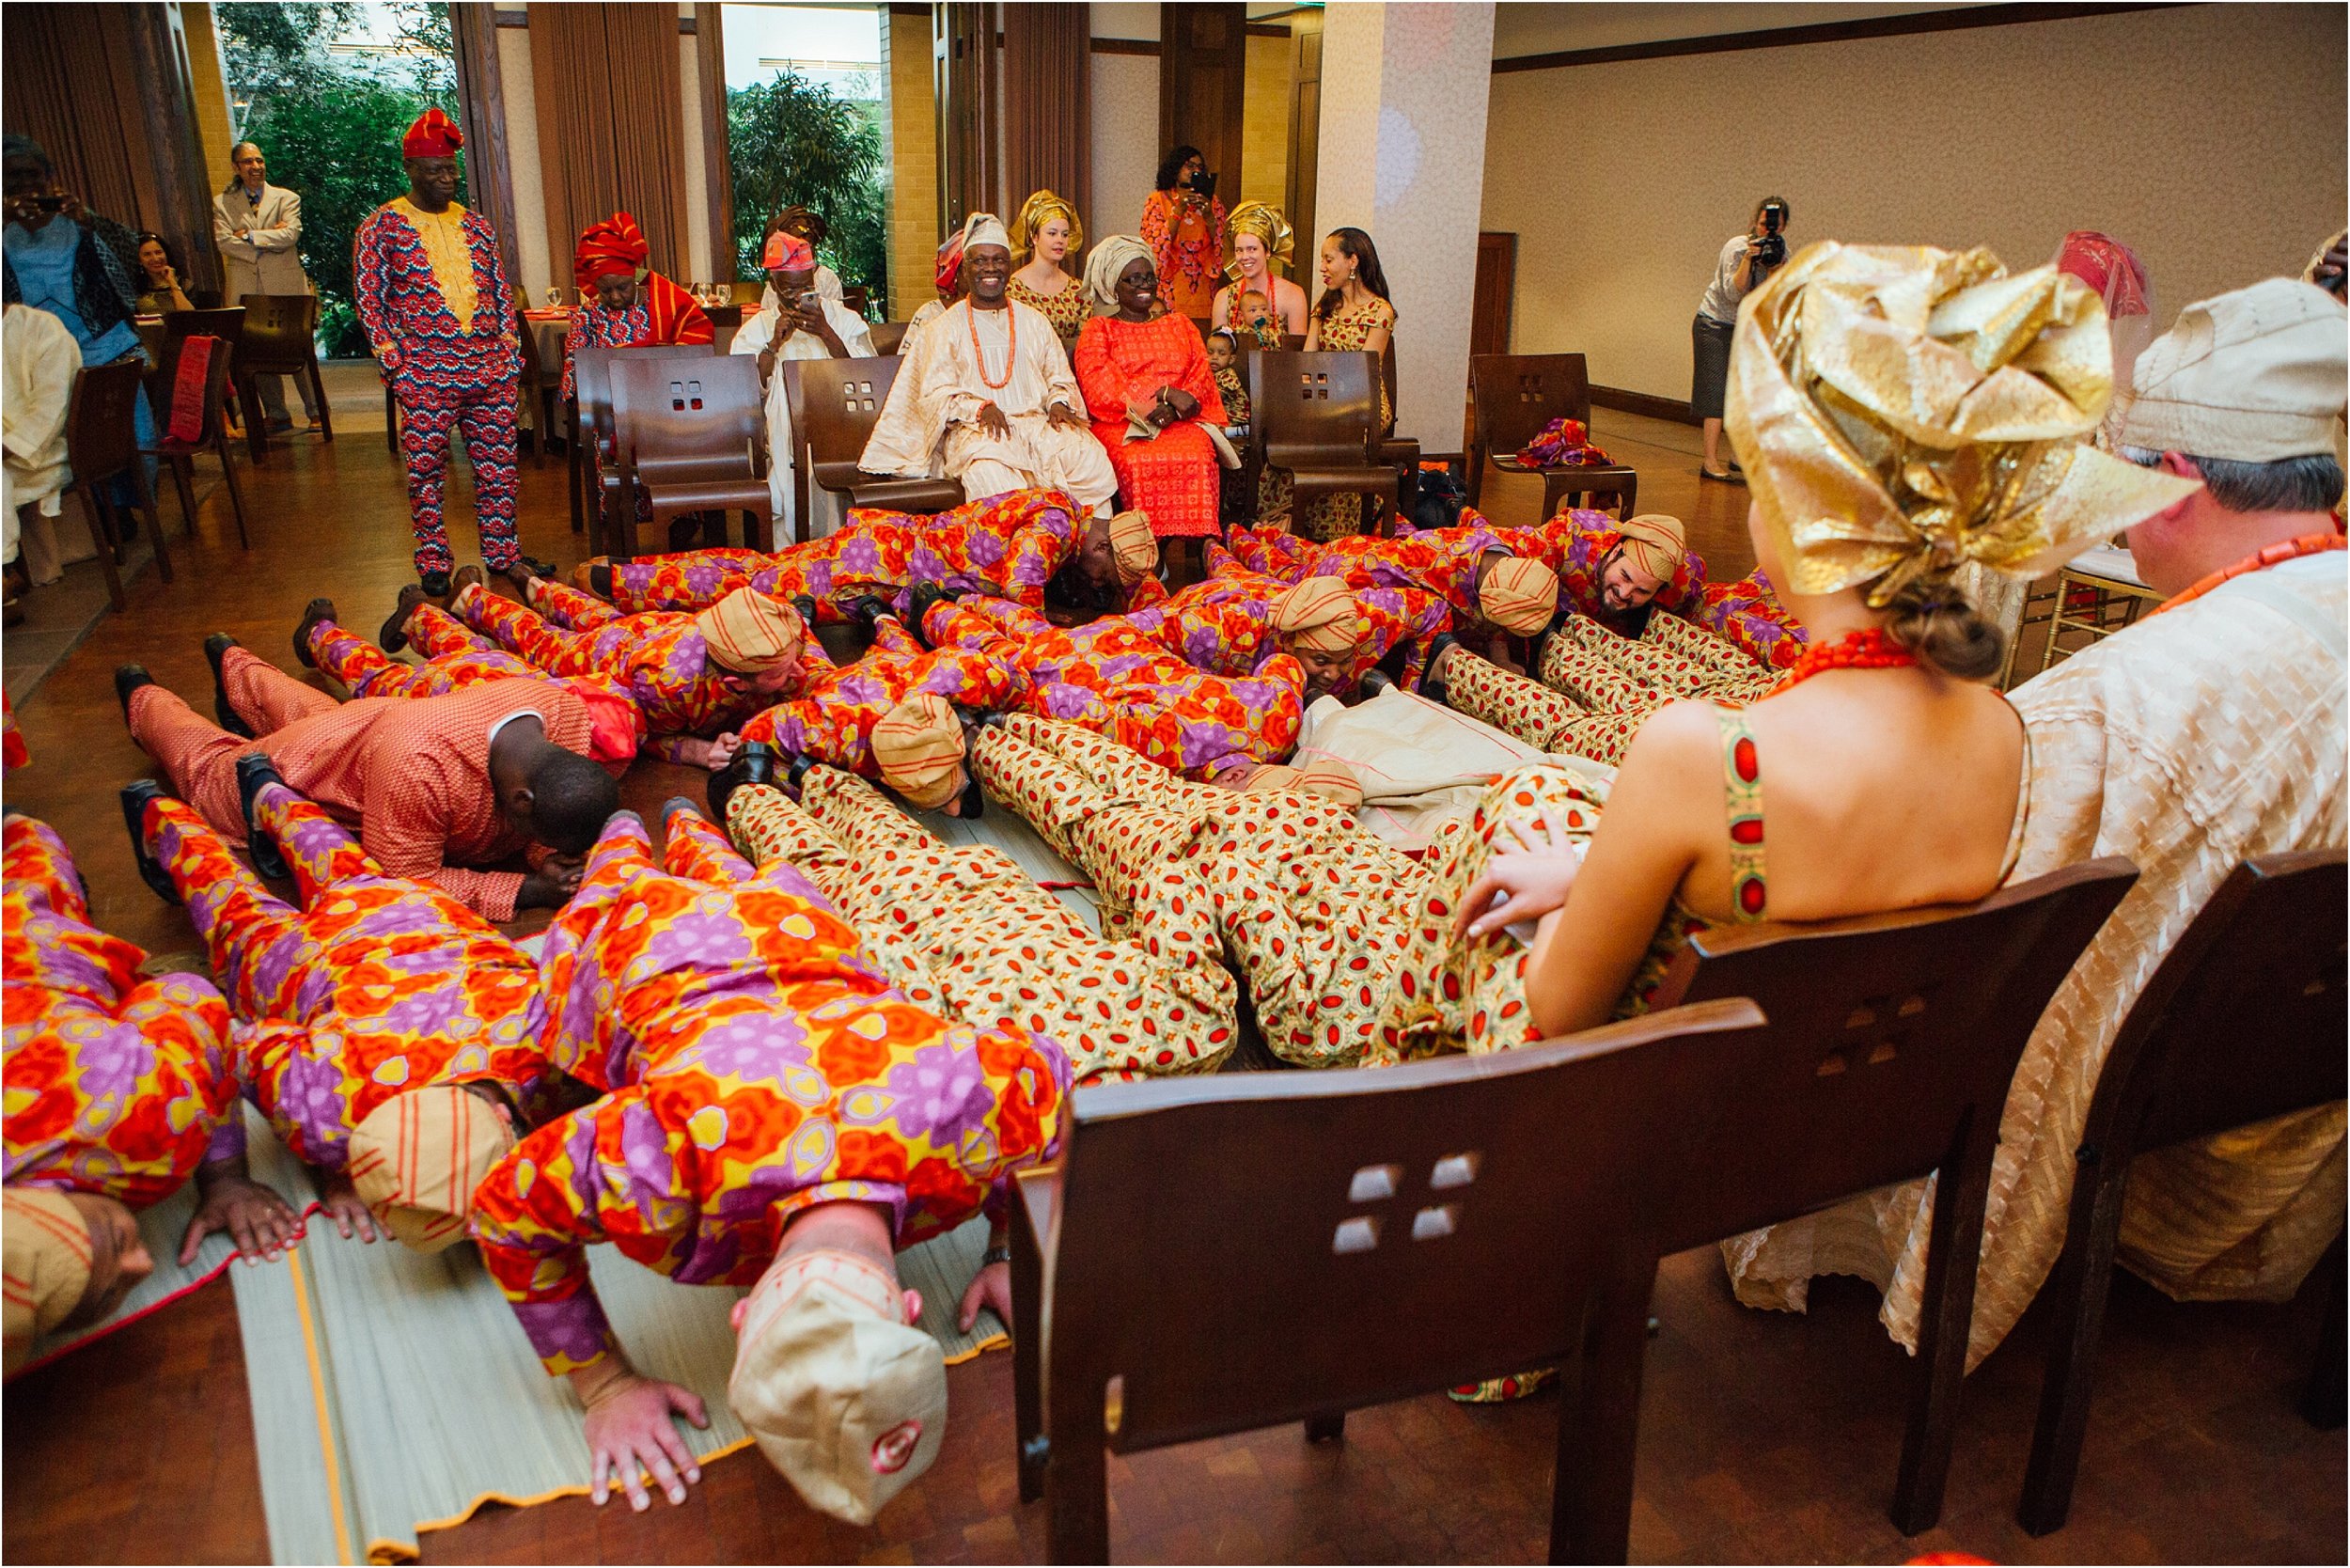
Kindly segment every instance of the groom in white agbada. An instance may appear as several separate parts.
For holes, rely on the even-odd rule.
[[[968,501],[1023,489],[1062,489],[1099,516],[1110,514],[1117,483],[1107,455],[1086,423],[1083,400],[1054,328],[1041,313],[1006,296],[1012,265],[1009,236],[993,214],[974,213],[965,225],[963,269],[969,294],[931,321],[913,343],[859,463],[866,472],[910,478],[953,478],[962,483]]]
[[[828,271],[818,266],[812,245],[802,236],[778,229],[769,234],[761,259],[770,282],[760,311],[743,323],[730,344],[730,353],[758,355],[769,431],[770,483],[774,523],[772,547],[779,549],[795,538],[793,466],[796,458],[786,384],[776,370],[777,360],[871,357],[873,350],[869,325],[838,301],[837,278],[827,290]],[[833,531],[840,522],[841,504],[833,493],[811,487],[808,538],[820,538]]]

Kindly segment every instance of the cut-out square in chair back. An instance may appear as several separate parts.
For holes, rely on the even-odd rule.
[[[669,389],[672,412],[682,412],[690,409],[698,411],[704,406],[702,384],[697,380],[685,381],[671,381]]]
[[[1300,371],[1299,375],[1302,401],[1329,400],[1328,373],[1320,371]]]
[[[870,380],[848,381],[841,384],[844,411],[854,414],[870,414],[876,411],[878,403],[874,394],[874,384]]]

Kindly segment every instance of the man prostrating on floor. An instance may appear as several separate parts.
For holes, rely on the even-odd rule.
[[[205,644],[216,674],[215,712],[246,727],[247,739],[202,718],[135,664],[118,668],[116,682],[132,734],[210,825],[236,846],[247,842],[238,757],[262,751],[284,781],[358,833],[366,851],[387,875],[434,884],[494,923],[511,919],[518,907],[559,905],[577,880],[581,856],[619,801],[617,782],[587,756],[594,721],[583,699],[554,682],[498,680],[428,698],[368,698],[340,704],[217,635]],[[535,842],[552,853],[529,871],[481,870],[522,854]],[[255,865],[266,875],[283,874],[273,847],[258,839]]]
[[[666,869],[654,863],[645,824],[631,812],[614,816],[590,855],[580,891],[549,930],[544,968],[550,1057],[609,1094],[532,1133],[493,1168],[476,1192],[472,1233],[549,1372],[568,1374],[585,1407],[593,1497],[603,1502],[615,1475],[637,1509],[650,1505],[638,1466],[649,1467],[673,1503],[699,1473],[670,1418],[708,1424],[697,1395],[633,1372],[595,1296],[585,1249],[599,1241],[683,1283],[752,1285],[732,1316],[739,1338],[728,1403],[765,1453],[814,1509],[860,1525],[930,1466],[944,1437],[946,1388],[942,1350],[916,1324],[921,1302],[896,1278],[895,1249],[955,1228],[986,1208],[1003,1234],[1010,1172],[1057,1153],[1071,1069],[1058,1044],[1024,1030],[949,1026],[885,985],[837,909],[788,861],[754,870],[687,804],[673,800],[666,812]],[[961,1304],[966,1327],[984,1303],[1009,1321],[1009,1262],[987,1262]]]
[[[372,1242],[377,1226],[419,1251],[437,1251],[462,1237],[472,1188],[518,1137],[588,1093],[555,1072],[540,1049],[545,1014],[537,963],[471,910],[427,884],[387,876],[341,826],[251,759],[254,831],[274,841],[295,875],[301,906],[275,899],[191,808],[143,780],[121,792],[134,857],[157,892],[176,887],[206,946],[237,1020],[231,1032],[238,1083],[288,1149],[318,1173],[325,1208],[343,1234]]]

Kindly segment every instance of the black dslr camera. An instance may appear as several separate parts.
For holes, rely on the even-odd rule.
[[[1781,231],[1786,216],[1786,210],[1780,202],[1772,201],[1764,204],[1760,214],[1764,232],[1754,243],[1752,254],[1755,263],[1765,268],[1774,268],[1784,262],[1787,255],[1787,243]]]

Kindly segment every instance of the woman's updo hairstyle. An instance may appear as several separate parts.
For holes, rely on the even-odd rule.
[[[1884,631],[1890,640],[1915,656],[1922,666],[1954,680],[1980,682],[1995,679],[2002,666],[2006,638],[2000,628],[1973,604],[1952,575],[1920,574],[1894,591],[1884,604]]]

